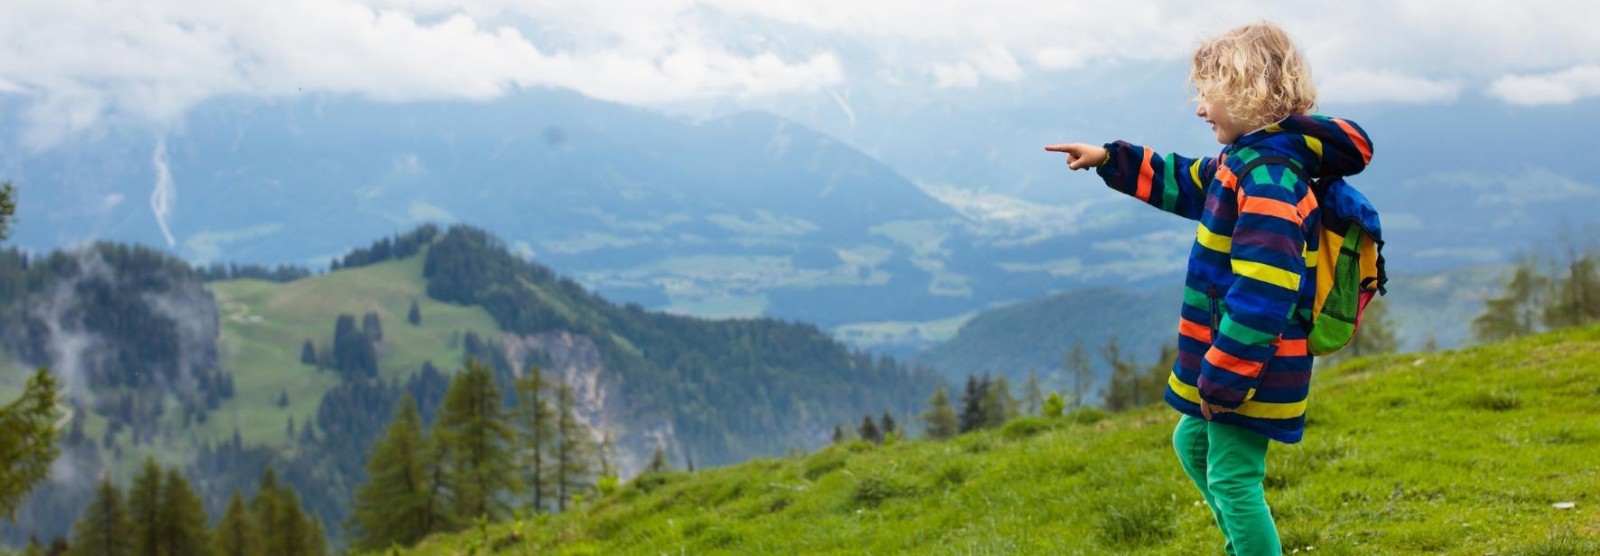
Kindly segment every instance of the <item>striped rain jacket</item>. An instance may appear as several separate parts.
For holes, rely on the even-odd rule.
[[[1189,260],[1179,330],[1179,356],[1168,382],[1165,401],[1179,412],[1201,417],[1200,400],[1235,412],[1213,415],[1213,421],[1245,427],[1283,443],[1301,441],[1313,360],[1306,347],[1307,326],[1301,317],[1292,316],[1299,307],[1311,307],[1315,291],[1314,272],[1307,272],[1307,264],[1315,264],[1319,240],[1313,232],[1319,218],[1318,202],[1308,186],[1285,166],[1260,165],[1247,176],[1235,175],[1257,156],[1282,156],[1298,163],[1314,177],[1358,174],[1371,160],[1372,144],[1363,130],[1352,122],[1323,116],[1294,116],[1242,137],[1224,148],[1218,157],[1195,159],[1160,153],[1120,141],[1105,145],[1112,156],[1098,171],[1108,186],[1161,209],[1199,222]]]

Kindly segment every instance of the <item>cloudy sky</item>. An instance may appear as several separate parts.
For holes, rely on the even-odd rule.
[[[0,0],[0,95],[24,107],[19,133],[33,148],[45,148],[63,138],[116,120],[169,125],[198,103],[217,96],[287,96],[314,93],[354,94],[380,101],[492,98],[520,87],[563,86],[602,99],[652,107],[715,99],[747,100],[838,91],[885,79],[932,89],[969,88],[1093,66],[1183,60],[1199,38],[1249,20],[1267,17],[1286,26],[1312,58],[1326,102],[1441,103],[1472,94],[1520,105],[1568,103],[1600,94],[1600,2],[1357,0],[1339,2],[1163,1],[1159,2],[902,0],[741,1],[737,0],[272,0]]]

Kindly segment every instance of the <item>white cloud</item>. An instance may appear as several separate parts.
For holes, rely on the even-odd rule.
[[[1319,99],[1325,102],[1370,103],[1378,102],[1419,103],[1445,102],[1454,100],[1459,96],[1462,87],[1460,82],[1446,79],[1436,80],[1402,74],[1390,71],[1370,71],[1359,70],[1331,74],[1322,78],[1319,88]]]
[[[1035,0],[793,0],[280,0],[269,2],[198,0],[0,0],[0,94],[26,96],[25,125],[28,143],[39,148],[112,119],[172,124],[193,104],[221,95],[287,96],[308,93],[354,94],[385,101],[490,98],[521,87],[564,87],[601,99],[646,105],[820,92],[891,77],[913,87],[968,87],[1026,79],[1028,73],[1154,60],[1181,63],[1202,37],[1263,17],[1282,23],[1306,51],[1332,100],[1359,102],[1440,102],[1455,98],[1468,88],[1487,87],[1492,95],[1516,103],[1564,102],[1599,95],[1600,3],[1461,0],[1444,9],[1434,0],[1353,0],[1339,4],[1263,3],[1246,0],[1122,4],[1085,0],[1042,3]]]
[[[1581,65],[1560,72],[1529,75],[1510,75],[1496,80],[1489,88],[1490,94],[1512,104],[1525,105],[1566,104],[1582,99],[1600,96],[1600,65]]]

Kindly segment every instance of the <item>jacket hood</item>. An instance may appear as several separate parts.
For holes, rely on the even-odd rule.
[[[1263,129],[1243,136],[1235,142],[1234,148],[1249,147],[1259,150],[1264,148],[1279,151],[1301,161],[1309,171],[1318,177],[1340,177],[1358,174],[1370,163],[1373,151],[1372,144],[1366,132],[1354,122],[1322,115],[1293,115]]]

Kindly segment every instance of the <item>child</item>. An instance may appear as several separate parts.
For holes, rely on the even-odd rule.
[[[1193,55],[1190,79],[1197,90],[1197,115],[1210,124],[1223,148],[1216,158],[1189,159],[1118,141],[1101,147],[1085,144],[1050,145],[1045,150],[1064,153],[1071,170],[1094,168],[1110,187],[1159,208],[1199,222],[1189,260],[1178,337],[1180,355],[1169,378],[1164,400],[1183,415],[1172,437],[1182,468],[1198,487],[1225,536],[1227,555],[1281,554],[1280,542],[1263,490],[1268,439],[1292,444],[1301,441],[1312,362],[1306,346],[1308,327],[1303,315],[1312,306],[1316,285],[1306,263],[1314,260],[1320,242],[1313,232],[1320,211],[1309,185],[1282,162],[1262,164],[1241,175],[1247,164],[1260,156],[1283,157],[1314,178],[1358,174],[1371,159],[1371,143],[1361,128],[1347,121],[1308,114],[1316,99],[1309,69],[1284,30],[1269,22],[1257,22],[1233,29],[1202,43]]]

